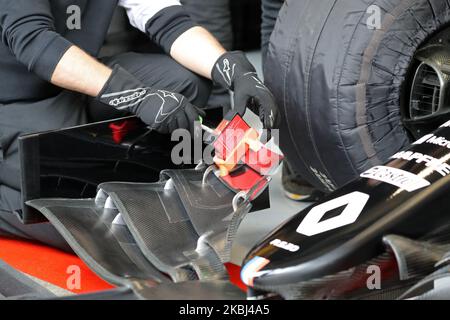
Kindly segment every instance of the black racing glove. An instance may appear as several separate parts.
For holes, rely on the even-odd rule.
[[[151,128],[163,134],[171,133],[177,129],[187,129],[194,133],[194,122],[199,120],[200,115],[204,116],[205,114],[202,110],[190,104],[184,96],[180,94],[148,87],[144,85],[136,78],[118,65],[116,65],[113,70],[112,74],[99,95],[95,98],[103,103],[120,110],[126,110],[136,115]]]
[[[279,119],[278,109],[273,96],[269,90],[258,77],[255,68],[246,57],[244,53],[239,51],[227,52],[218,59],[212,72],[212,78],[214,82],[234,92],[234,110],[242,116],[244,114],[247,107],[258,115],[263,123],[265,128],[270,129],[277,128]]]

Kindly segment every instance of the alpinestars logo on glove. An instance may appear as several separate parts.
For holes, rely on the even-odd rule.
[[[149,88],[140,88],[133,90],[129,90],[106,95],[103,95],[102,98],[109,98],[120,95],[120,96],[111,100],[109,104],[119,110],[124,110],[136,105],[145,99],[152,96],[156,96],[161,100],[161,104],[157,114],[155,118],[154,123],[161,123],[165,121],[167,117],[176,112],[180,107],[184,99],[183,98],[179,99],[174,93],[168,91],[162,90],[157,90],[157,92],[151,92]],[[164,108],[166,104],[166,98],[170,98],[176,101],[179,105],[169,112],[165,112]]]
[[[137,89],[138,91],[132,90],[136,92],[134,92],[130,95],[126,96],[122,96],[114,99],[109,102],[110,105],[116,107],[116,108],[120,105],[125,103],[129,103],[130,102],[138,99],[145,95],[147,92],[147,90],[145,89]],[[117,93],[120,94],[122,93]]]
[[[219,72],[220,72],[224,80],[227,84],[227,85],[231,87],[232,83],[232,78],[233,80],[236,64],[233,64],[232,68],[231,66],[230,68],[230,63],[228,59],[224,59],[223,62],[223,70],[220,69],[218,65],[217,68]]]

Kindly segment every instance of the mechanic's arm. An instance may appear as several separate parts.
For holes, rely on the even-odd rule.
[[[7,45],[18,61],[22,63],[27,67],[29,71],[48,81],[50,80],[52,73],[60,59],[72,44],[56,32],[54,26],[54,20],[51,11],[49,0],[36,0],[31,2],[28,0],[2,0],[0,3],[0,23],[1,41]]]
[[[187,68],[207,78],[212,79],[212,71],[217,61],[226,51],[211,33],[204,28],[199,26],[195,26],[186,31],[177,38],[171,46],[170,55],[176,60]]]
[[[267,88],[259,78],[254,67],[246,57],[243,52],[227,52],[207,30],[201,27],[193,27],[185,32],[176,39],[172,45],[170,53],[175,60],[191,70],[211,79],[221,86],[234,92],[234,108],[239,114],[243,115],[247,107],[258,113],[265,128],[273,128],[278,126],[278,110],[273,96]]]
[[[248,60],[243,52],[227,52],[207,30],[201,27],[193,27],[185,32],[176,39],[171,48],[171,56],[180,63],[193,71],[210,78],[219,85],[234,92],[234,110],[243,115],[247,107],[259,115],[265,127],[271,129],[278,126],[278,110],[273,96],[267,88],[259,78],[253,65]]]
[[[112,74],[112,70],[98,61],[76,46],[71,46],[62,57],[56,67],[51,78],[51,83],[57,86],[73,91],[82,93],[94,97],[98,96]]]
[[[146,86],[131,74],[117,65],[112,69],[104,65],[76,46],[71,46],[62,57],[56,67],[51,78],[51,82],[60,87],[92,96],[103,103],[120,110],[127,110],[135,114],[154,129],[162,133],[169,133],[180,128],[194,130],[194,122],[199,120],[199,115],[204,115],[203,111],[192,105],[182,95]]]
[[[135,114],[155,130],[166,134],[178,128],[188,128],[192,131],[194,122],[202,111],[192,105],[181,95],[160,90],[146,87],[137,79],[119,66],[115,66],[113,70],[103,65],[56,32],[49,0],[0,0],[0,23],[1,41],[8,46],[15,58],[26,66],[29,71],[58,86],[95,97],[100,101],[115,108],[127,110]]]
[[[98,95],[112,71],[98,62],[55,31],[54,23],[49,0],[35,0],[31,2],[27,0],[1,0],[0,5],[0,21],[1,41],[7,45],[17,60],[24,64],[29,70],[43,79],[51,82],[61,87],[94,96]]]
[[[131,24],[148,35],[154,42],[158,44],[178,62],[189,69],[203,76],[211,79],[216,83],[227,89],[234,91],[235,110],[242,115],[248,106],[259,114],[266,128],[276,127],[278,123],[278,111],[273,96],[258,77],[255,69],[242,52],[227,52],[207,30],[194,24],[189,15],[183,8],[178,0],[156,0],[152,1],[142,0],[120,0],[119,5],[123,6],[127,11]]]

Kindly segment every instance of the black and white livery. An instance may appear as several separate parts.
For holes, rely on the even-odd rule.
[[[405,291],[411,283],[405,280],[418,281],[435,270],[434,266],[450,251],[449,236],[448,195],[450,191],[450,121],[433,134],[424,137],[416,142],[408,149],[391,156],[388,164],[376,166],[362,173],[359,179],[334,192],[315,205],[304,210],[277,228],[254,248],[246,259],[242,272],[242,280],[252,288],[278,294],[288,299],[297,298],[321,299],[323,294],[329,298],[342,298],[359,290],[366,290],[367,269],[372,265],[380,269],[387,267],[391,269],[382,278],[396,278],[394,284]],[[385,252],[395,252],[394,257]]]

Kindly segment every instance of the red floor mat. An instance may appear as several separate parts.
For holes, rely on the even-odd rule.
[[[0,259],[4,261],[13,267],[23,272],[40,279],[77,294],[96,292],[112,288],[114,287],[104,281],[91,271],[82,260],[76,256],[54,249],[41,245],[28,242],[5,239],[0,238]],[[74,282],[71,281],[73,273],[73,266],[79,270],[80,278],[80,288],[73,288]]]
[[[23,272],[40,279],[77,294],[96,292],[113,288],[114,287],[104,281],[91,271],[85,263],[81,259],[74,255],[70,254],[42,245],[24,241],[19,241],[0,238],[0,259],[4,261],[13,267]],[[233,264],[225,264],[230,276],[230,281],[244,291],[247,289],[240,279],[240,267]],[[69,273],[72,266],[78,267],[80,271],[80,289],[75,289],[68,287],[67,282],[70,281],[71,273]]]

